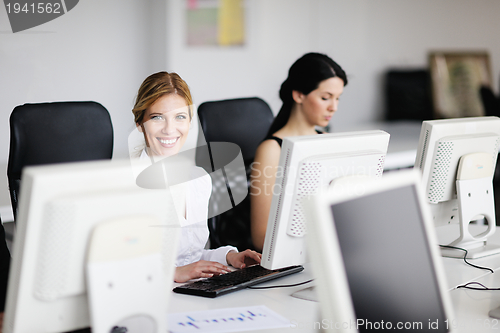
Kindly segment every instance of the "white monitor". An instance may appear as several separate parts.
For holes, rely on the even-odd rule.
[[[451,224],[458,224],[460,229],[460,237],[448,245],[468,250],[468,258],[475,258],[493,254],[500,253],[500,247],[486,244],[487,238],[494,233],[496,225],[494,200],[492,182],[498,154],[500,141],[500,118],[494,117],[472,117],[464,118],[424,121],[422,125],[415,165],[421,171],[426,199],[429,204],[435,225],[439,227]],[[471,235],[468,226],[473,221],[480,221],[484,219],[488,225],[488,229],[478,235]],[[443,256],[463,257],[464,252],[450,249],[443,249]]]
[[[383,167],[389,141],[389,134],[382,130],[371,131],[351,132],[306,136],[288,137],[283,140],[273,193],[272,202],[267,227],[261,262],[262,266],[269,269],[274,269],[306,263],[306,247],[304,239],[306,232],[306,223],[303,208],[303,203],[308,197],[326,189],[337,182],[333,181],[345,178],[379,177],[383,174]],[[342,184],[336,183],[336,191],[342,191]]]
[[[158,262],[164,275],[154,275],[163,278],[165,294],[158,297],[162,304],[170,295],[178,237],[177,218],[172,201],[168,199],[167,191],[143,189],[137,186],[129,161],[99,161],[30,167],[24,168],[20,193],[20,206],[11,264],[3,332],[13,333],[52,332],[65,332],[88,327],[95,322],[90,308],[86,277],[87,258],[92,231],[108,222],[126,221],[132,219],[151,222],[147,233],[162,234],[163,242],[159,241]],[[132,306],[138,303],[137,293],[146,294],[147,288],[142,289],[138,286],[118,296],[128,300],[115,307],[102,311],[102,315],[119,315],[118,311],[130,312]],[[147,238],[141,238],[116,232],[131,246],[144,246]],[[112,236],[106,249],[106,240],[101,245],[106,253],[123,254],[123,246],[118,252]],[[119,284],[109,285],[110,291],[119,290]],[[123,277],[132,277],[136,273],[128,271]],[[93,257],[99,259],[99,253],[95,252]],[[167,323],[155,323],[162,327]],[[120,223],[117,229],[123,230]],[[102,291],[97,296],[103,296]]]
[[[422,192],[419,172],[412,170],[404,170],[386,174],[380,179],[366,181],[363,185],[357,184],[362,190],[339,194],[334,191],[315,197],[308,202],[307,213],[314,222],[309,225],[307,241],[311,256],[311,264],[316,283],[316,293],[320,303],[320,322],[324,331],[345,332],[384,331],[449,332],[446,324],[453,321],[450,297],[447,288],[445,275],[439,255],[435,233],[427,204]]]

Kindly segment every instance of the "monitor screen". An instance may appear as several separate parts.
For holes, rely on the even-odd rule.
[[[378,179],[358,183],[360,191],[343,194],[332,192],[311,198],[306,208],[309,218],[314,219],[307,238],[316,285],[316,291],[324,327],[335,328],[342,332],[386,331],[449,332],[453,318],[452,309],[444,272],[439,256],[435,232],[428,207],[423,195],[419,173],[413,170],[393,171]]]
[[[408,185],[334,204],[330,208],[337,233],[349,286],[356,317],[358,322],[365,321],[358,327],[361,332],[380,328],[372,326],[385,322],[386,330],[395,329],[399,322],[403,324],[403,329],[426,332],[446,332],[445,315],[429,246],[435,246],[428,243],[423,223],[423,219],[416,195],[415,186]],[[439,329],[429,327],[430,323],[439,322]]]

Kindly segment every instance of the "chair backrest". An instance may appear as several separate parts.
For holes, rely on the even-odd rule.
[[[240,148],[246,165],[246,161],[253,161],[256,149],[260,143],[265,137],[274,117],[268,104],[260,98],[253,97],[251,98],[245,98],[205,102],[198,107],[198,114],[203,131],[207,142],[231,142],[237,144]]]
[[[386,74],[385,88],[386,106],[387,110],[386,117],[387,120],[426,120],[433,119],[433,109],[431,89],[431,81],[429,71],[425,69],[416,69],[414,70],[389,70]]]
[[[257,147],[265,137],[274,118],[273,114],[268,104],[260,98],[245,98],[206,102],[201,104],[198,108],[198,114],[201,126],[208,144],[212,142],[229,142],[237,144],[241,150],[245,165],[248,180]],[[228,211],[209,220],[210,237],[211,247],[215,248],[222,245],[234,245],[240,250],[248,248],[253,248],[250,230],[250,199],[248,195],[240,204]]]
[[[500,96],[496,97],[490,86],[481,86],[480,89],[480,95],[486,116],[500,116]]]
[[[17,216],[17,208],[21,176],[23,166],[105,159],[111,159],[113,150],[113,129],[109,113],[100,103],[90,102],[62,102],[31,104],[26,104],[16,107],[10,115],[10,147],[7,173],[12,206],[15,220]]]

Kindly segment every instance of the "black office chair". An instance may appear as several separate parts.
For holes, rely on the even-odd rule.
[[[113,129],[109,113],[101,104],[94,102],[56,102],[54,103],[26,104],[16,107],[11,114],[10,119],[11,138],[7,174],[14,217],[16,221],[19,192],[23,166],[105,159],[111,159],[113,147]]]
[[[485,86],[481,86],[480,89],[480,94],[486,117],[487,116],[495,116],[499,117],[500,115],[500,96],[495,96],[494,92],[492,91],[491,87]]]
[[[433,108],[431,90],[431,81],[429,71],[425,69],[406,70],[404,69],[394,69],[387,72],[385,78],[386,120],[428,120],[433,119]]]
[[[248,186],[251,167],[257,147],[265,137],[274,117],[268,104],[260,98],[246,98],[206,102],[201,104],[198,108],[198,114],[201,126],[208,144],[212,142],[229,142],[237,144],[241,149],[246,171]],[[250,194],[240,204],[225,213],[209,219],[210,239],[211,248],[216,248],[223,245],[232,245],[241,250],[253,247],[250,228]]]
[[[496,96],[490,86],[481,86],[479,91],[486,116],[495,116],[500,117],[500,96]],[[497,158],[497,162],[494,174],[493,182],[495,198],[496,216],[496,225],[500,227],[500,162],[500,158]]]

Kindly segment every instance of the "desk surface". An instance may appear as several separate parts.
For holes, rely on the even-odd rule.
[[[461,289],[455,288],[460,285],[470,282],[479,282],[490,288],[500,288],[500,255],[494,255],[469,261],[473,264],[493,269],[495,273],[490,273],[489,271],[477,269],[467,265],[461,259],[443,258],[443,262],[447,277],[448,285],[450,289],[451,300],[455,313],[455,318],[453,322],[458,332],[500,332],[500,320],[488,317],[489,311],[500,306],[500,291],[484,291]],[[454,226],[438,227],[437,232],[440,241],[444,242],[453,240],[458,233],[457,228],[450,232],[445,232]],[[489,244],[496,244],[500,245],[500,227],[497,227],[497,231],[489,240]],[[481,227],[476,227],[471,230],[477,230]]]
[[[488,316],[488,311],[500,306],[500,291],[477,291],[461,289],[456,289],[457,286],[471,281],[477,281],[493,288],[500,287],[500,254],[480,259],[474,259],[473,263],[494,269],[496,273],[492,274],[487,271],[471,267],[466,264],[460,259],[442,258],[443,265],[447,276],[447,281],[456,318],[454,324],[458,325],[457,332],[481,332],[500,331],[500,320],[496,320]],[[318,303],[292,297],[291,294],[314,284],[313,282],[305,285],[289,288],[282,288],[259,290],[252,290],[248,289],[239,291],[213,299],[172,293],[169,304],[169,311],[173,313],[180,312],[208,310],[221,308],[264,305],[288,319],[293,327],[280,329],[262,330],[257,332],[314,332],[313,324],[320,321]],[[272,281],[262,285],[272,285],[291,284],[306,281],[312,278],[308,263],[303,272]],[[458,225],[436,228],[439,241],[444,244],[453,240],[458,234]],[[500,228],[491,239],[492,243],[500,244]]]
[[[294,327],[278,329],[253,331],[256,332],[272,332],[276,333],[285,332],[310,332],[309,326],[312,321],[317,321],[319,306],[317,302],[309,301],[290,296],[293,293],[313,285],[314,281],[306,284],[294,287],[269,289],[260,290],[254,289],[248,289],[242,290],[218,297],[214,299],[195,296],[172,293],[169,303],[169,311],[173,313],[176,312],[199,311],[233,307],[244,307],[260,305],[265,305],[270,309],[290,320],[290,322]],[[275,285],[281,285],[294,284],[312,279],[308,265],[306,263],[304,271],[288,276],[261,284],[258,286]]]

